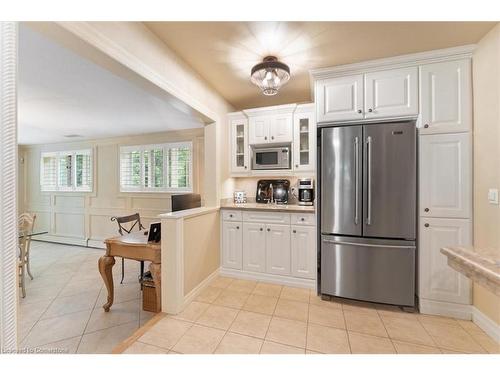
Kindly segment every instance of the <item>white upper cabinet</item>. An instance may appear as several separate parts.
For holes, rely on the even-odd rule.
[[[271,118],[267,116],[257,116],[249,118],[249,144],[253,145],[256,144],[264,144],[269,142],[269,137],[271,121]]]
[[[411,67],[409,68],[395,69],[373,72],[365,74],[365,95],[364,108],[365,118],[381,118],[418,115],[418,67]]]
[[[363,74],[321,80],[316,82],[316,88],[315,97],[317,108],[317,122],[330,122],[361,119],[364,119],[363,108]]]
[[[293,140],[293,114],[281,114],[275,115],[270,117],[270,123],[269,136],[268,143],[291,143]]]
[[[298,108],[294,115],[294,127],[293,158],[294,171],[314,171],[316,166],[316,124],[314,118],[314,109],[313,105],[309,105],[302,107],[298,107]]]
[[[469,58],[463,60],[442,62],[420,66],[420,85],[422,125],[421,134],[465,132],[470,131],[472,127],[472,101],[471,66]]]
[[[466,133],[452,134],[425,135],[420,137],[420,161],[419,165],[420,201],[419,206],[420,216],[452,218],[471,218],[472,196],[471,135]]]
[[[231,173],[246,173],[250,171],[249,156],[248,133],[248,120],[243,116],[236,118],[230,118],[230,128],[231,126],[230,135],[231,150],[230,167]]]
[[[467,304],[471,304],[471,291],[470,282],[468,278],[450,267],[447,263],[447,257],[440,252],[441,248],[447,246],[466,246],[471,245],[471,224],[470,220],[464,219],[452,219],[426,218],[421,221],[420,229],[419,284],[419,298],[445,302]]]

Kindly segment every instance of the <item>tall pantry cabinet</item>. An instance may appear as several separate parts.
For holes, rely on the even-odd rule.
[[[439,250],[445,246],[466,246],[472,244],[472,102],[471,65],[470,58],[461,60],[440,62],[420,66],[420,111],[422,123],[419,133],[419,286],[420,311],[424,313],[445,315],[460,318],[471,318],[466,306],[471,304],[471,286],[470,280],[447,265],[447,259]]]

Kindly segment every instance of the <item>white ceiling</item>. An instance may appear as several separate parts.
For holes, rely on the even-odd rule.
[[[191,109],[168,94],[153,90],[147,90],[87,59],[74,51],[67,48],[25,24],[21,24],[19,30],[19,102],[18,113],[19,123],[18,140],[20,144],[37,144],[61,142],[167,131],[200,127],[204,124]],[[67,138],[66,135],[81,135],[76,138]]]

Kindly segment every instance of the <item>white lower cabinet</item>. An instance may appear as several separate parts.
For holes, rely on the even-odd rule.
[[[242,269],[242,243],[243,245],[242,236],[242,224],[237,222],[230,222],[224,221],[222,227],[222,237],[223,241],[222,247],[223,251],[222,258],[222,263],[224,267],[236,269]]]
[[[314,214],[295,214],[275,212],[222,210],[222,268],[258,273],[291,278],[315,280],[316,276],[316,229],[314,219]]]
[[[460,273],[451,268],[447,263],[447,257],[440,252],[440,248],[448,246],[466,246],[471,245],[471,221],[467,219],[425,218],[421,218],[420,230],[420,260],[419,264],[420,290],[420,298],[436,301],[460,304],[471,304],[471,289],[470,280]]]
[[[316,232],[315,227],[294,225],[290,228],[292,229],[291,240],[291,274],[296,277],[311,278],[315,277],[317,265],[316,262],[316,253],[311,251],[310,249],[315,249],[315,244]]]
[[[268,273],[282,275],[290,275],[291,264],[290,263],[290,226],[288,225],[266,224],[266,270]]]
[[[248,271],[261,272],[266,272],[266,238],[265,225],[256,223],[243,223],[243,269]]]

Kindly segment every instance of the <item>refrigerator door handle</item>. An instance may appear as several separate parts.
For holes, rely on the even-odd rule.
[[[354,142],[355,167],[355,205],[354,209],[355,209],[354,221],[355,225],[358,225],[359,220],[358,216],[359,208],[359,137],[355,137]]]
[[[322,242],[337,244],[342,245],[358,246],[365,247],[387,248],[410,249],[415,249],[416,247],[415,246],[387,245],[368,244],[364,243],[347,242],[343,241],[339,241],[329,240],[323,239]]]
[[[371,213],[372,195],[371,186],[372,178],[371,173],[372,175],[372,137],[368,135],[366,143],[367,149],[367,213],[366,224],[369,225],[371,224]]]

